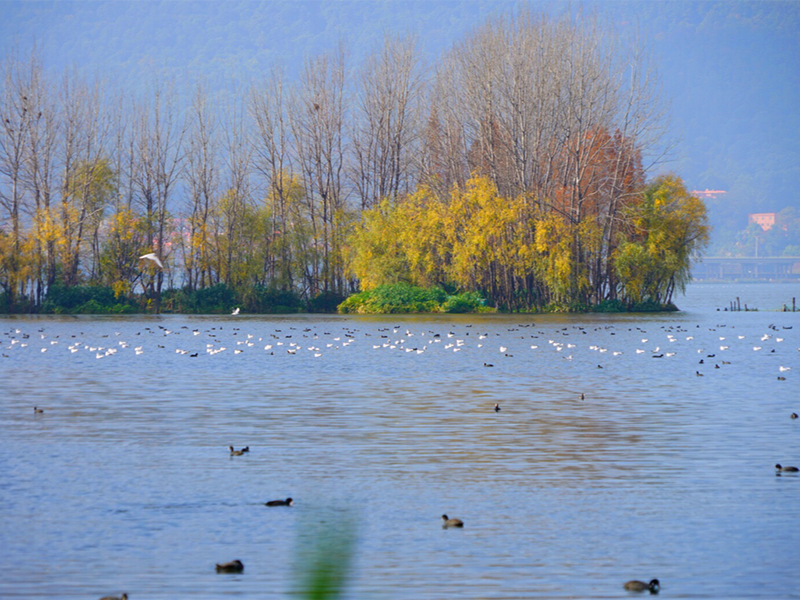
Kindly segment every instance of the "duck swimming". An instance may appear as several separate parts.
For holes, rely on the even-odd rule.
[[[244,565],[239,559],[220,564],[215,564],[216,572],[221,573],[242,573],[244,569]]]
[[[457,527],[463,527],[464,525],[463,521],[459,519],[455,518],[450,518],[445,514],[442,515],[443,525],[444,528]]]
[[[639,592],[650,591],[651,594],[657,594],[660,588],[660,584],[658,579],[654,579],[647,583],[636,580],[629,581],[624,584],[624,589],[628,591]]]
[[[285,500],[275,500],[266,502],[265,505],[270,507],[283,506],[293,506],[293,498],[288,498]]]
[[[128,600],[128,596],[127,593],[123,593],[120,597],[114,596],[107,596],[100,599],[101,600]]]
[[[800,471],[797,467],[791,466],[782,467],[780,464],[776,464],[775,467],[777,472],[800,472]]]
[[[230,454],[232,456],[240,456],[244,454],[245,450],[235,450],[233,446],[229,446]]]

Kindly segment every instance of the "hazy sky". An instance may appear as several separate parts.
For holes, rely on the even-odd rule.
[[[311,2],[120,2],[0,2],[0,42],[5,52],[14,45],[25,51],[36,42],[47,67],[58,71],[71,64],[88,73],[97,73],[134,92],[154,76],[188,85],[201,78],[251,80],[279,61],[290,73],[300,67],[304,58],[332,49],[341,39],[347,43],[354,65],[379,42],[385,32],[417,33],[430,61],[491,14],[513,10],[523,3],[502,1],[359,1]],[[664,98],[671,103],[671,138],[677,142],[667,168],[682,175],[691,189],[726,189],[725,210],[716,210],[715,219],[746,219],[746,213],[800,205],[796,191],[800,172],[800,2],[617,2],[534,2],[526,4],[554,15],[569,11],[595,12],[615,25],[624,35],[638,33],[654,53],[664,85]]]

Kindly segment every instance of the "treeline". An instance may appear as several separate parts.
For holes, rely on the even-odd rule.
[[[229,290],[235,303],[259,306],[258,298],[286,294],[299,298],[302,306],[327,305],[356,291],[399,281],[484,294],[491,305],[513,310],[594,305],[608,300],[668,302],[674,289],[686,283],[691,255],[708,240],[704,212],[673,177],[647,186],[642,157],[653,150],[663,126],[655,77],[636,48],[625,49],[614,31],[589,18],[579,22],[524,11],[488,21],[450,49],[436,64],[425,64],[413,38],[388,37],[363,65],[350,66],[344,48],[307,60],[301,72],[289,78],[277,68],[248,87],[213,95],[198,85],[187,102],[161,84],[139,98],[69,72],[58,78],[47,72],[34,52],[28,59],[11,52],[5,59],[0,100],[0,299],[6,312],[51,309],[66,290],[84,286],[111,289],[117,304],[152,310],[190,310],[202,289]],[[684,227],[681,246],[673,237],[659,246],[672,217]],[[152,251],[162,259],[164,269],[138,257]]]

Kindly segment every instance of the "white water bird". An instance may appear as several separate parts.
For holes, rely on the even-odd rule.
[[[240,310],[239,306],[232,311],[231,315],[239,315],[240,311]]]
[[[139,259],[144,259],[152,261],[157,264],[159,268],[164,269],[163,264],[156,254],[154,253],[149,253],[139,257]]]

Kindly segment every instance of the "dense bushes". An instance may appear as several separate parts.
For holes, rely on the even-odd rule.
[[[169,290],[163,293],[162,312],[168,312],[198,314],[226,314],[237,308],[246,313],[263,314],[288,313],[297,313],[305,310],[305,303],[296,293],[261,287],[252,288],[245,293],[239,293],[231,287],[221,283],[210,287],[196,290]]]
[[[242,305],[242,310],[253,313],[296,313],[304,311],[305,305],[301,298],[294,292],[284,291],[255,286],[243,300]]]
[[[339,305],[339,312],[351,314],[445,313],[476,313],[495,312],[496,309],[486,306],[486,302],[479,293],[471,292],[449,295],[440,287],[426,288],[401,283],[384,285],[351,296]],[[577,303],[550,303],[540,312],[551,313],[574,313],[597,312],[601,313],[628,312],[653,312],[678,310],[673,303],[660,304],[650,301],[635,303],[626,303],[620,300],[606,300],[595,306]]]
[[[591,308],[592,312],[603,313],[640,312],[651,312],[676,311],[679,309],[671,302],[664,304],[660,304],[650,300],[637,303],[626,303],[617,299],[612,300],[605,300]]]
[[[137,307],[125,298],[116,298],[113,289],[109,287],[93,286],[75,286],[71,287],[57,286],[51,286],[42,305],[42,312],[58,314],[123,314],[137,312]]]
[[[425,288],[402,283],[378,286],[374,289],[362,292],[349,297],[339,305],[339,311],[343,313],[374,314],[419,313],[445,312],[450,313],[487,312],[493,310],[483,305],[483,299],[475,291],[456,295],[449,295],[440,287]]]
[[[346,296],[341,295],[333,292],[323,292],[311,299],[308,304],[308,311],[314,313],[336,313],[339,305],[346,300]]]
[[[242,294],[223,283],[202,289],[190,290],[185,288],[165,290],[162,295],[161,313],[210,314],[226,314],[238,307],[243,313],[266,314],[278,314],[307,312],[335,312],[337,307],[345,298],[340,295],[328,292],[317,295],[306,302],[297,294],[293,292],[261,287],[253,288]],[[51,286],[39,312],[54,314],[126,314],[153,311],[152,302],[140,295],[129,298],[123,296],[116,297],[112,288],[99,286]],[[20,302],[25,298],[18,297],[15,312],[23,312]],[[0,295],[0,302],[7,299]],[[6,305],[0,304],[0,310]]]
[[[450,294],[441,287],[426,288],[401,283],[385,285],[347,297],[330,292],[321,293],[306,302],[296,293],[266,288],[255,288],[242,296],[224,283],[198,290],[174,289],[165,291],[162,298],[161,313],[226,314],[239,307],[242,312],[252,314],[323,313],[376,314],[430,313],[478,313],[493,312],[497,309],[486,306],[486,300],[477,292]],[[54,314],[127,314],[150,311],[151,307],[143,296],[117,298],[111,288],[96,286],[51,286],[39,312]],[[543,312],[559,313],[582,312],[612,313],[617,312],[652,312],[677,310],[673,303],[661,304],[650,301],[629,304],[617,299],[606,300],[595,306],[552,303],[543,308]],[[0,294],[0,308],[5,297]],[[18,303],[25,299],[18,296]]]

